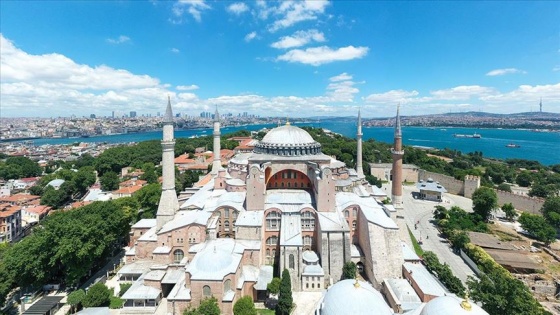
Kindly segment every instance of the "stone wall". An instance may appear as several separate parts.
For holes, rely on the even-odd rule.
[[[431,177],[435,182],[439,182],[447,191],[449,193],[457,195],[463,195],[465,191],[464,181],[457,180],[453,177],[437,173],[427,171],[423,170],[419,170],[418,175],[418,181],[422,180],[427,181]]]
[[[524,195],[517,194],[504,191],[496,190],[498,201],[499,207],[507,203],[512,203],[515,209],[522,211],[527,212],[534,214],[541,214],[540,211],[545,201],[544,199],[531,197]]]

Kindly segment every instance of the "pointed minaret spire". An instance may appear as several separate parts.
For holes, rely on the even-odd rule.
[[[175,143],[173,125],[173,116],[169,95],[168,97],[168,102],[164,118],[163,129],[163,138],[161,142],[162,148],[162,172],[163,178],[162,189],[156,217],[157,226],[157,230],[161,229],[164,225],[172,219],[179,208],[179,204],[175,190],[175,178],[174,155],[174,147]]]
[[[168,102],[163,122],[166,123],[173,123],[173,115],[170,101],[170,97],[168,94]]]
[[[400,116],[400,102],[397,106],[397,110],[395,126],[395,138],[397,137],[402,138],[402,134]]]
[[[362,161],[362,125],[361,116],[361,112],[360,108],[358,112],[357,133],[357,156],[356,171],[358,175],[359,178],[364,178],[365,176],[364,175]]]
[[[220,136],[221,136],[220,129],[220,118],[217,105],[216,104],[216,109],[214,117],[213,128],[213,156],[214,154],[211,174],[218,174],[218,172],[222,167],[221,163],[221,159]]]
[[[541,96],[539,105],[540,109],[541,114],[542,112],[542,98]]]

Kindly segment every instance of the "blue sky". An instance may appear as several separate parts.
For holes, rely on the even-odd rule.
[[[245,112],[265,116],[355,115],[359,107],[365,117],[385,117],[394,115],[396,104],[401,103],[404,115],[473,111],[504,113],[535,111],[542,96],[544,111],[560,113],[560,2],[486,2],[480,1],[448,2],[314,1],[289,2],[261,1],[244,2],[214,1],[0,1],[1,117],[109,115],[114,110],[123,114],[135,109],[140,114],[163,112],[169,94],[176,112],[193,115],[219,107],[221,112]]]

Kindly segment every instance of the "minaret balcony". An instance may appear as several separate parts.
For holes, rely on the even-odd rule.
[[[394,155],[404,155],[404,150],[399,150],[391,149],[391,153]]]

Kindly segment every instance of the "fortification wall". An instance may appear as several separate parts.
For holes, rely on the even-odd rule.
[[[501,207],[503,204],[510,203],[514,206],[514,208],[521,211],[528,212],[534,214],[541,214],[540,210],[544,204],[545,200],[541,198],[536,198],[504,191],[496,190],[498,198],[498,203]]]
[[[419,169],[418,174],[418,181],[420,180],[427,181],[428,178],[432,178],[435,181],[440,183],[447,191],[449,193],[457,195],[464,195],[464,182],[457,180],[453,177],[437,173],[427,171]]]

